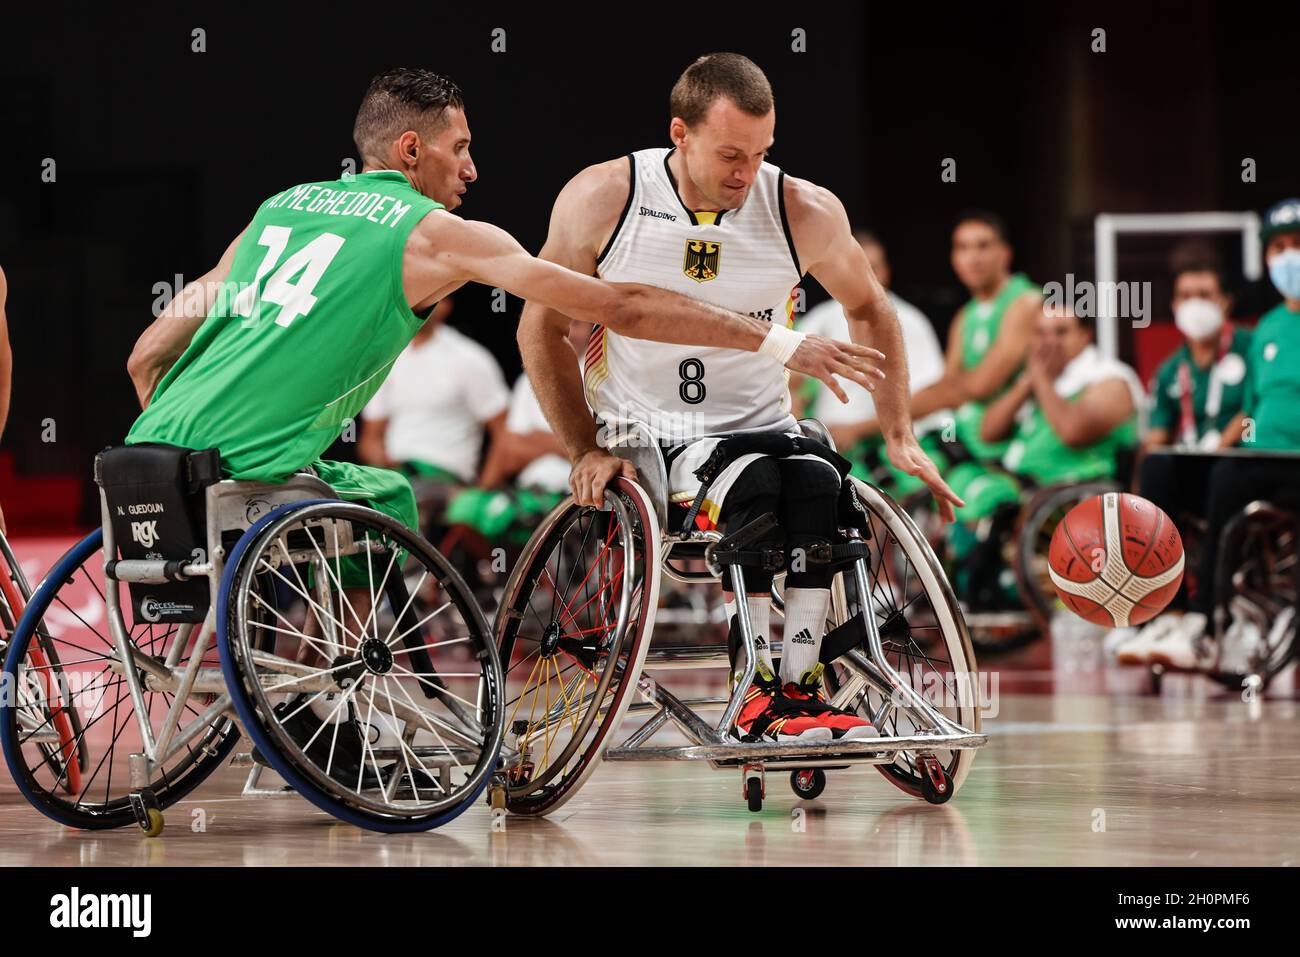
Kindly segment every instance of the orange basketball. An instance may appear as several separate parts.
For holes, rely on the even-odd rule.
[[[1083,501],[1068,512],[1053,532],[1049,553],[1050,576],[1065,607],[1086,620],[1100,625],[1121,627],[1143,623],[1163,610],[1176,593],[1184,573],[1184,551],[1180,534],[1169,516],[1148,500],[1128,493],[1107,493]]]

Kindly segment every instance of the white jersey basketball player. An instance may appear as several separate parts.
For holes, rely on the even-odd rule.
[[[684,72],[671,93],[670,148],[647,149],[585,169],[559,194],[541,257],[608,280],[654,285],[763,319],[793,339],[794,290],[806,272],[812,274],[844,308],[853,341],[885,353],[874,398],[891,462],[930,486],[946,519],[961,504],[912,435],[906,360],[897,317],[852,232],[843,205],[827,190],[787,175],[766,160],[776,123],[771,88],[761,70],[744,56],[724,53],[701,57]],[[747,454],[730,463],[699,503],[694,472],[725,435],[795,431],[785,370],[772,350],[764,354],[636,341],[598,326],[588,336],[581,370],[575,368],[565,335],[583,336],[557,311],[529,302],[520,321],[519,344],[540,401],[573,464],[570,482],[579,504],[600,504],[605,484],[632,467],[601,449],[597,433],[634,421],[647,426],[668,450],[671,498],[700,508],[695,523],[735,528],[767,511],[778,514],[784,546],[813,544],[834,533],[840,476],[822,459],[811,456],[776,458]],[[865,721],[821,704],[819,651],[829,600],[829,574],[791,571],[787,576],[785,646],[778,680],[763,642],[758,680],[738,718],[737,731],[751,737],[816,739],[874,734]],[[756,635],[762,640],[768,631],[770,580],[747,571],[748,604]]]

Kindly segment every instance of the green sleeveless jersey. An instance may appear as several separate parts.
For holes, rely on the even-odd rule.
[[[1002,320],[1009,305],[1026,292],[1039,292],[1040,288],[1023,274],[1013,274],[991,301],[983,302],[971,298],[963,307],[959,315],[961,323],[960,349],[962,370],[969,370],[977,366],[996,339]],[[988,401],[970,400],[958,408],[955,414],[956,435],[979,461],[996,460],[1006,451],[1007,441],[989,443],[979,439],[980,424]]]
[[[315,461],[372,396],[423,321],[410,310],[403,291],[402,262],[407,236],[426,214],[442,206],[417,192],[400,171],[360,173],[345,180],[298,185],[263,202],[237,247],[228,279],[187,349],[160,382],[151,401],[127,435],[127,443],[158,442],[193,448],[218,447],[227,473],[235,478],[275,482]]]

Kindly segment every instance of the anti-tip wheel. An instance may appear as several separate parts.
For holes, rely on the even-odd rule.
[[[156,809],[151,808],[146,810],[147,823],[142,823],[141,828],[143,835],[148,838],[154,838],[160,836],[164,829],[165,824],[164,817],[161,811]]]
[[[946,770],[936,761],[931,760],[922,762],[922,771],[921,795],[929,804],[943,804],[950,800],[954,792],[952,780]]]
[[[790,782],[793,791],[797,797],[806,800],[816,799],[824,790],[826,785],[826,774],[821,768],[815,769],[802,769],[791,771]]]

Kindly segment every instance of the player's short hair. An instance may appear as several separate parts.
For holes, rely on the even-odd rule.
[[[673,86],[670,96],[670,117],[680,117],[689,128],[702,121],[715,100],[722,96],[728,99],[743,112],[756,117],[764,116],[773,109],[774,99],[770,83],[761,69],[748,58],[739,54],[723,52],[701,56],[686,68]]]
[[[958,216],[953,225],[953,233],[958,228],[968,222],[976,222],[987,226],[992,229],[1000,242],[1010,245],[1009,235],[1005,221],[998,214],[982,209],[967,209]]]
[[[363,158],[380,154],[405,131],[412,130],[432,134],[441,129],[447,108],[464,109],[463,94],[457,85],[449,78],[425,69],[395,68],[375,76],[371,81],[358,111],[353,132],[353,139]]]

